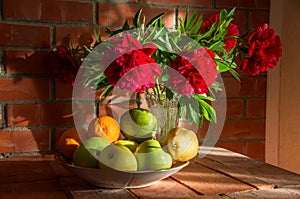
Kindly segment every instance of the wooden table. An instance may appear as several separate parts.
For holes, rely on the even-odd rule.
[[[214,148],[209,155],[204,158],[194,158],[187,167],[174,175],[149,187],[134,189],[105,189],[92,186],[84,182],[70,173],[54,161],[54,155],[37,155],[31,156],[11,157],[4,159],[0,159],[0,199],[22,198],[27,199],[33,198],[44,199],[52,198],[57,199],[72,198],[77,199],[100,198],[107,198],[111,199],[116,198],[128,199],[145,198],[218,198],[222,199],[239,198],[300,198],[300,175],[295,174],[287,171],[224,149],[218,148]]]

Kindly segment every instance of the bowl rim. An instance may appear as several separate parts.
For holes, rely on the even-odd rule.
[[[156,173],[169,171],[176,170],[180,170],[188,165],[189,165],[190,162],[189,161],[181,162],[177,162],[174,164],[173,164],[171,168],[159,170],[149,170],[131,171],[125,171],[112,169],[108,170],[109,169],[104,170],[99,168],[96,168],[82,167],[72,164],[74,163],[68,163],[68,161],[60,154],[55,154],[55,161],[56,161],[60,164],[65,166],[74,168],[79,169],[83,169],[93,171],[106,171],[104,172],[111,171],[125,173],[132,174],[136,174],[151,173],[155,172]]]

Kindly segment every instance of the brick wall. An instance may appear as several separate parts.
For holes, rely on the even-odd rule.
[[[241,32],[268,21],[269,9],[269,0],[152,0],[123,0],[119,1],[91,0],[1,0],[0,11],[0,54],[1,58],[0,67],[0,154],[4,156],[12,154],[49,153],[54,151],[55,141],[63,130],[73,125],[71,103],[72,88],[54,80],[49,74],[48,57],[48,52],[57,45],[79,44],[84,45],[93,42],[93,30],[97,29],[103,32],[105,27],[113,28],[122,25],[125,19],[131,19],[136,11],[143,5],[145,15],[150,18],[162,12],[166,13],[164,20],[168,27],[173,27],[175,14],[183,15],[185,6],[188,2],[192,8],[198,8],[203,13],[205,18],[223,8],[237,7],[235,23],[239,25]],[[266,76],[262,75],[258,78],[251,78],[243,75],[240,83],[228,75],[224,77],[228,100],[228,112],[226,122],[218,145],[260,159],[264,158]]]

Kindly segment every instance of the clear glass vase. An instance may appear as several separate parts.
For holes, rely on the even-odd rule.
[[[156,116],[158,124],[158,130],[156,135],[156,139],[160,141],[162,143],[165,141],[167,133],[172,129],[178,126],[179,119],[178,102],[179,102],[178,98],[167,99],[165,95],[164,94],[161,100],[156,94],[151,92],[152,93],[146,93],[145,97],[149,111],[153,113]]]

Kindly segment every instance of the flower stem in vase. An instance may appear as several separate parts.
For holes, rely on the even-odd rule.
[[[160,141],[162,143],[164,142],[168,132],[173,128],[177,127],[178,125],[179,118],[178,111],[178,99],[176,98],[168,99],[165,94],[160,96],[155,92],[150,92],[146,93],[146,100],[148,107],[149,111],[153,113],[156,116],[158,124],[158,131],[156,135],[156,139]]]
[[[136,102],[137,108],[141,108],[142,101],[141,100],[141,94],[142,93],[138,92],[136,94]]]

